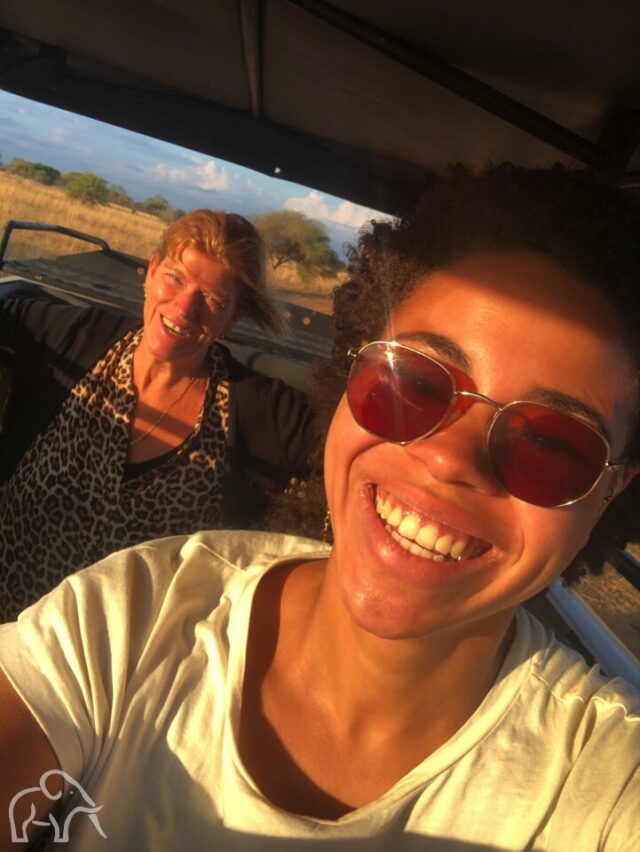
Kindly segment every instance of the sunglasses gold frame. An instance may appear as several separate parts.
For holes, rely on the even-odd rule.
[[[577,422],[595,434],[603,443],[606,459],[599,474],[587,491],[568,501],[543,507],[548,508],[563,508],[572,505],[588,496],[600,481],[605,471],[618,472],[625,468],[624,458],[612,460],[609,442],[600,430],[580,417],[553,407],[530,400],[517,400],[501,405],[486,395],[476,392],[456,389],[455,378],[446,365],[424,352],[396,341],[375,340],[363,345],[359,350],[349,349],[347,355],[354,359],[347,378],[347,401],[352,415],[360,427],[369,434],[386,442],[405,446],[427,438],[445,424],[455,405],[458,397],[468,398],[485,403],[496,409],[487,431],[487,457],[494,476],[507,491],[511,492],[498,475],[492,462],[489,450],[492,431],[502,413],[513,406],[528,404],[545,409]],[[435,364],[449,376],[452,389],[451,399],[445,413],[433,427],[421,435],[406,441],[395,441],[386,438],[364,426],[355,415],[349,394],[349,383],[358,358],[366,349],[383,346],[392,354],[396,350],[409,351]],[[527,503],[540,506],[540,504],[515,495],[511,495]],[[393,368],[393,358],[388,361]]]

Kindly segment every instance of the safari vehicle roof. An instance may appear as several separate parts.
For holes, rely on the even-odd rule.
[[[427,0],[186,0],[4,0],[0,6],[0,86],[11,92],[123,126],[386,211],[401,211],[450,161],[476,165],[507,160],[524,165],[547,165],[557,161],[595,166],[620,183],[640,185],[640,53],[637,48],[640,19],[636,0]]]
[[[554,162],[595,167],[611,180],[640,192],[640,11],[635,0],[353,0],[158,0],[0,0],[0,89],[118,125],[395,214],[412,203],[449,162],[481,167],[489,161],[544,167]],[[594,616],[574,594],[559,587],[548,592],[556,614],[542,613],[563,639],[574,629],[606,670],[633,678],[637,663],[603,626],[594,629]],[[637,587],[637,564],[632,564],[628,576]],[[298,337],[308,318],[301,317]],[[78,264],[96,260],[80,256]]]

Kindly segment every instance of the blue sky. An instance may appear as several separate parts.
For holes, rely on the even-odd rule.
[[[5,165],[14,157],[43,162],[63,172],[92,170],[111,183],[121,184],[135,200],[140,201],[151,195],[162,194],[173,205],[187,210],[203,206],[228,210],[249,215],[282,208],[298,210],[324,224],[335,248],[339,251],[344,243],[354,241],[359,227],[370,218],[381,215],[374,211],[300,185],[264,175],[234,164],[111,125],[25,99],[0,90],[0,154]]]

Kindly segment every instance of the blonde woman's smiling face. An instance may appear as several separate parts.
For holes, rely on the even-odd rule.
[[[237,286],[233,276],[221,262],[190,246],[185,249],[180,258],[166,257],[159,261],[156,256],[151,260],[145,282],[144,333],[144,345],[156,360],[184,362],[185,370],[195,370],[202,363],[211,344],[226,333],[234,325],[237,302]]]
[[[403,446],[386,443],[367,433],[355,422],[343,396],[329,432],[325,458],[326,483],[335,541],[331,565],[344,603],[354,620],[367,630],[381,636],[408,637],[475,622],[500,612],[508,612],[559,576],[586,541],[601,512],[613,476],[606,472],[590,494],[571,506],[549,509],[531,505],[510,495],[495,479],[488,461],[485,436],[495,410],[484,404],[473,404],[459,419],[425,439]],[[609,433],[612,458],[622,455],[631,425],[630,361],[623,343],[624,331],[612,308],[594,288],[535,253],[488,253],[471,256],[426,278],[391,316],[382,338],[397,339],[467,373],[480,393],[502,405],[515,400],[558,399],[577,408],[581,417]],[[427,557],[404,539],[440,553],[436,560]]]

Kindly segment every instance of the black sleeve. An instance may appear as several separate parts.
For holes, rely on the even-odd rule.
[[[0,482],[9,477],[36,436],[50,421],[72,387],[111,345],[129,329],[139,324],[136,320],[93,308],[85,309],[35,298],[0,300],[0,350],[3,365],[9,368],[11,374],[10,387],[0,443]]]
[[[248,382],[238,395],[237,413],[238,433],[238,446],[242,451],[244,462],[249,469],[277,483],[287,483],[292,476],[302,476],[306,472],[309,457],[316,439],[314,421],[306,394],[289,386],[282,381],[257,375],[252,381]]]
[[[293,476],[303,477],[307,474],[309,457],[318,440],[314,418],[306,394],[281,381],[259,375],[233,362],[230,371],[230,413],[226,484],[225,490],[224,523],[231,527],[257,526],[268,505],[271,495],[283,489]]]
[[[48,367],[54,369],[70,388],[101,355],[111,343],[131,328],[140,325],[139,321],[95,308],[83,308],[36,298],[0,299],[0,348],[5,354],[6,362],[18,372],[35,376]]]

